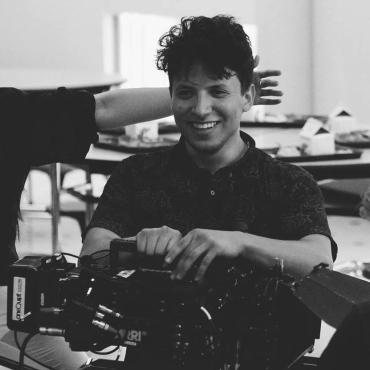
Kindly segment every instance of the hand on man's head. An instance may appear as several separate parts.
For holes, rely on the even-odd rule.
[[[282,90],[275,89],[280,83],[274,79],[270,79],[270,77],[277,77],[281,75],[281,71],[277,70],[273,70],[255,71],[254,69],[253,75],[253,83],[255,86],[256,94],[254,102],[254,105],[276,105],[281,103],[281,99],[279,99],[283,94]],[[258,54],[255,58],[254,67],[255,70],[259,63],[259,58]]]

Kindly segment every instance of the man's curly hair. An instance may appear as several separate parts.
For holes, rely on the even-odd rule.
[[[160,38],[159,42],[160,48],[157,52],[156,64],[158,69],[168,73],[171,90],[173,79],[178,73],[183,73],[187,74],[194,63],[200,63],[214,76],[218,79],[224,78],[228,78],[235,73],[241,82],[242,92],[249,88],[252,81],[254,63],[249,36],[244,31],[241,25],[236,22],[232,16],[219,15],[211,18],[203,16],[193,17],[185,17],[181,19],[181,23],[172,27],[169,31]]]

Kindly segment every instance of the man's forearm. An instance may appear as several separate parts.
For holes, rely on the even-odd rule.
[[[172,115],[171,109],[170,96],[168,88],[132,88],[130,89],[119,89],[106,92],[95,95],[96,106],[95,115],[98,130],[110,129],[135,123],[149,121]]]
[[[110,247],[110,242],[114,239],[119,237],[118,235],[108,230],[100,228],[93,228],[88,231],[84,240],[80,255],[90,255],[97,252],[104,251],[108,251]]]
[[[240,238],[242,245],[242,258],[256,263],[267,268],[273,267],[277,259],[283,260],[285,272],[297,278],[299,278],[311,273],[313,268],[320,263],[326,263],[332,268],[331,246],[329,238],[323,235],[315,234],[309,235],[299,240],[277,240],[245,233],[240,233]]]
[[[113,239],[119,238],[119,235],[116,234],[109,230],[101,228],[91,228],[88,232],[85,238],[81,252],[79,256],[93,255],[92,259],[93,258],[98,265],[107,266],[111,263],[110,258],[110,244]],[[128,264],[132,264],[132,259],[134,254],[129,252],[125,253],[119,253],[119,261],[115,261],[123,266]]]

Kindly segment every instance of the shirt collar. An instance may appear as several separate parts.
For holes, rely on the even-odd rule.
[[[245,154],[236,162],[217,171],[215,175],[222,172],[231,173],[240,171],[241,174],[248,177],[252,176],[254,177],[258,175],[258,150],[255,146],[255,141],[251,136],[240,130],[240,135],[244,142],[248,143],[249,147]],[[203,169],[199,168],[186,151],[185,140],[181,135],[179,142],[173,147],[170,162],[174,167],[191,172],[207,172]]]

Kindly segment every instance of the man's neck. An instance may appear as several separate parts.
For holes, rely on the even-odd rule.
[[[186,144],[187,150],[190,156],[199,168],[203,168],[212,174],[216,173],[220,169],[229,166],[237,161],[243,157],[249,148],[249,144],[245,142],[240,136],[239,138],[233,145],[225,146],[221,150],[214,153],[202,153],[196,152]]]

